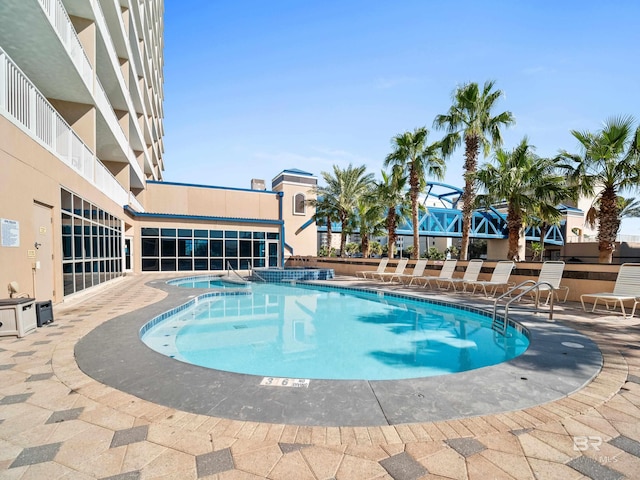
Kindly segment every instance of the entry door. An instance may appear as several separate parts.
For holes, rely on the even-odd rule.
[[[272,242],[267,242],[268,259],[267,259],[269,267],[279,267],[279,254],[278,241]]]
[[[125,260],[125,271],[131,271],[132,269],[131,261],[132,257],[132,249],[133,241],[131,237],[126,237],[125,240],[124,252]]]
[[[54,289],[53,237],[52,226],[52,209],[34,202],[33,215],[33,242],[29,249],[33,248],[35,251],[35,257],[32,261],[35,263],[34,278],[35,296],[38,301],[55,300]]]

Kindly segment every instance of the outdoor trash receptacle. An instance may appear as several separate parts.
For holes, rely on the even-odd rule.
[[[36,308],[37,326],[41,327],[46,324],[53,322],[54,318],[53,317],[52,300],[47,300],[49,301],[36,302]]]
[[[31,298],[10,298],[10,299],[0,299],[0,336],[9,336],[14,335],[22,337],[36,329],[37,325],[35,306],[35,299]]]

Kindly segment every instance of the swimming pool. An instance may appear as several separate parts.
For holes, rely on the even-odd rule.
[[[233,295],[207,294],[154,319],[142,328],[141,336],[144,343],[158,352],[184,362],[224,371],[271,377],[299,379],[338,379],[387,380],[426,377],[466,371],[507,361],[523,353],[529,344],[525,329],[512,325],[504,336],[490,329],[491,318],[479,310],[457,308],[442,302],[422,301],[388,293],[384,294],[360,290],[302,285],[270,284],[251,284],[250,289]]]
[[[183,288],[213,288],[217,289],[222,288],[249,288],[249,282],[244,282],[238,278],[239,279],[232,279],[232,277],[210,276],[201,276],[187,277],[181,278],[168,281],[167,284],[177,286]]]

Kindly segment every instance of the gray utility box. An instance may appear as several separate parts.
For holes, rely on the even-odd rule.
[[[8,299],[0,299],[0,336],[14,336],[23,337],[37,328],[37,321],[35,303],[35,299],[31,298],[12,298]]]
[[[37,326],[41,327],[46,324],[51,323],[54,321],[53,315],[52,300],[47,300],[49,301],[36,302],[35,307],[36,305]]]

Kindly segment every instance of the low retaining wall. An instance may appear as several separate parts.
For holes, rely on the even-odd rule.
[[[620,265],[598,264],[574,264],[566,263],[564,270],[561,285],[569,287],[568,301],[580,301],[580,295],[587,293],[612,292]],[[288,257],[286,267],[302,267],[331,268],[339,275],[346,275],[355,276],[355,272],[367,270],[375,271],[381,259],[318,257]],[[511,280],[517,284],[531,279],[536,281],[543,263],[537,262],[518,262],[514,271],[511,276]],[[497,261],[485,261],[479,279],[484,280],[489,280]],[[429,261],[423,275],[438,275],[442,265],[443,261]],[[467,261],[458,261],[454,277],[462,277],[468,263]],[[386,268],[386,272],[394,272],[399,259],[391,259]],[[409,260],[405,272],[410,274],[417,260]]]

